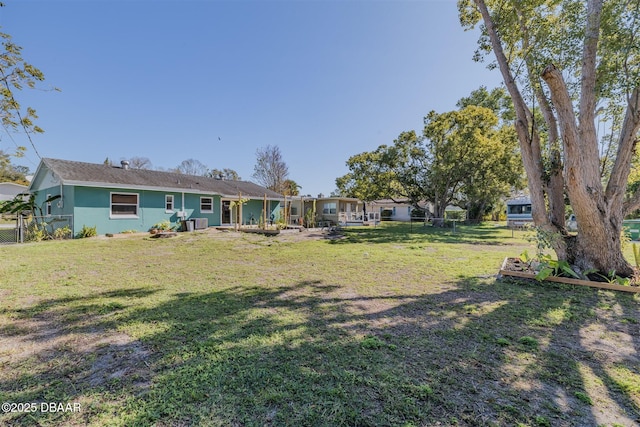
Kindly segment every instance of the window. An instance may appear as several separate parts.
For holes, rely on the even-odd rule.
[[[165,198],[165,209],[167,213],[169,213],[173,212],[174,208],[174,196],[172,195],[166,195]]]
[[[120,218],[138,218],[138,204],[139,196],[135,193],[111,193],[111,217]]]
[[[323,212],[323,214],[336,214],[336,203],[334,202],[330,202],[332,203],[324,203]]]
[[[297,207],[290,207],[290,215],[295,216],[299,215],[297,214],[298,210]]]
[[[525,205],[509,205],[508,208],[508,214],[531,214],[531,206],[532,205],[529,204]]]
[[[200,211],[203,212],[212,213],[213,211],[213,198],[209,197],[201,197],[200,200]]]
[[[46,204],[46,215],[49,216],[52,214],[52,205],[50,201],[48,201]],[[48,200],[52,197],[52,195],[47,193],[45,201],[46,200]]]

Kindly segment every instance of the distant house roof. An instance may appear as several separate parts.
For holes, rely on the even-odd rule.
[[[509,205],[516,205],[531,204],[531,200],[529,197],[523,196],[524,197],[519,197],[508,200],[507,200],[506,204]]]
[[[28,187],[23,185],[7,182],[0,182],[0,201],[4,201],[13,200],[15,196],[22,193],[26,191]]]
[[[223,180],[201,176],[196,176],[170,172],[127,168],[123,167],[47,158],[41,160],[65,185],[78,185],[82,186],[151,189],[169,191],[192,192],[214,194],[231,197],[236,197],[240,194],[244,197],[261,198],[265,196],[270,199],[280,199],[284,196],[251,182],[241,181]]]

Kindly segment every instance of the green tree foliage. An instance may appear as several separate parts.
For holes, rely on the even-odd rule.
[[[25,196],[19,195],[12,200],[0,202],[0,213],[16,214],[27,213],[37,217],[42,217],[44,206],[48,203],[50,203],[60,198],[60,195],[55,195],[48,198],[43,202],[41,206],[37,205],[36,202],[37,193],[35,192]]]
[[[10,155],[1,150],[0,151],[0,182],[11,182],[24,185],[28,184],[26,176],[29,172],[27,167],[14,165],[12,164]]]
[[[553,248],[560,260],[566,260],[579,271],[598,270],[605,273],[613,269],[626,276],[634,273],[620,250],[623,217],[640,206],[640,191],[628,196],[626,190],[640,124],[640,8],[638,1],[608,0],[459,0],[460,20],[465,29],[480,25],[481,33],[474,59],[481,61],[491,56],[490,67],[499,68],[514,106],[516,129],[531,196],[534,221],[544,232],[557,234]],[[566,198],[570,203],[578,223],[577,236],[567,232],[564,225]]]
[[[470,96],[461,98],[456,105],[459,109],[469,106],[475,106],[488,108],[498,117],[501,125],[512,127],[515,117],[515,113],[512,102],[508,94],[504,88],[500,87],[489,90],[483,85],[480,88],[471,92]]]
[[[396,173],[393,169],[393,165],[390,161],[388,153],[391,148],[386,145],[382,145],[373,151],[361,153],[353,156],[348,159],[346,164],[350,172],[343,176],[336,179],[337,193],[345,197],[354,197],[367,202],[383,198],[389,198],[394,199],[404,197],[403,190],[396,181]],[[411,132],[406,138],[416,138],[415,132]]]
[[[286,179],[283,186],[284,189],[283,194],[289,196],[297,196],[301,193],[299,191],[301,187],[301,186],[291,179]]]
[[[235,181],[242,180],[238,173],[234,170],[229,168],[220,169],[214,168],[209,172],[209,176],[217,179],[226,180],[230,180]]]
[[[38,82],[44,81],[44,75],[39,69],[28,63],[22,57],[22,48],[14,43],[10,35],[0,32],[0,120],[4,129],[7,133],[24,132],[29,138],[32,133],[43,133],[42,129],[35,124],[37,117],[36,111],[29,107],[23,108],[16,98],[16,92],[21,90],[25,87],[30,88],[35,88]],[[26,149],[18,146],[18,154]]]
[[[424,118],[425,126],[421,137],[414,131],[401,133],[392,146],[382,145],[374,151],[352,156],[347,162],[350,172],[335,181],[340,193],[368,201],[383,198],[408,199],[417,207],[419,202],[428,201],[433,205],[432,216],[443,219],[446,207],[452,203],[468,210],[474,218],[479,218],[495,203],[513,188],[521,185],[522,171],[517,153],[513,129],[499,124],[499,119],[490,108],[468,105],[459,110],[440,114],[432,111]]]
[[[515,143],[515,135],[512,128],[504,126],[500,128],[497,116],[488,108],[469,105],[459,110],[443,114],[431,113],[425,118],[425,127],[424,131],[431,160],[427,173],[432,187],[432,195],[437,216],[442,217],[447,204],[455,204],[468,210],[471,219],[481,219],[486,210],[503,197],[509,194],[512,188],[520,186],[522,173]]]

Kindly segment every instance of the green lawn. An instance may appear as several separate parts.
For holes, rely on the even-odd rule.
[[[384,224],[378,228],[349,228],[340,240],[315,239],[305,234],[273,237],[229,232],[183,233],[173,239],[152,239],[138,235],[125,238],[100,238],[0,246],[0,402],[35,403],[36,412],[0,414],[0,425],[68,425],[337,426],[506,425],[550,426],[631,425],[640,421],[640,296],[576,287],[494,279],[504,256],[516,256],[532,246],[522,235],[496,226],[461,227],[455,232],[405,224]],[[80,412],[42,411],[41,403],[80,404]]]

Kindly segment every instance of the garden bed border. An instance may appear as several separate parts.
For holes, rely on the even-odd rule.
[[[626,286],[601,282],[590,281],[554,276],[549,276],[543,280],[545,281],[591,287],[595,288],[611,290],[616,290],[625,292],[640,293],[640,286]],[[509,257],[506,257],[499,271],[498,277],[507,276],[537,280],[535,274],[508,270],[505,269]]]

